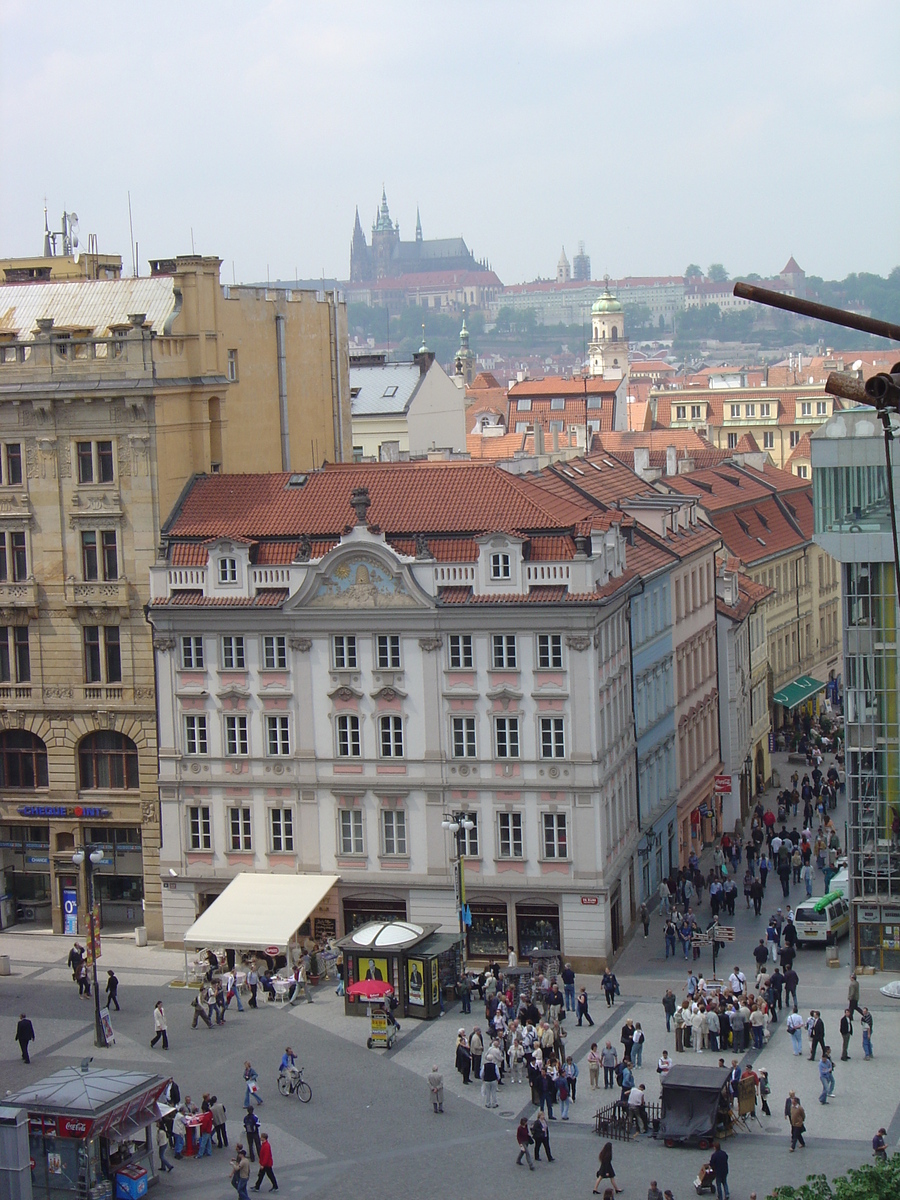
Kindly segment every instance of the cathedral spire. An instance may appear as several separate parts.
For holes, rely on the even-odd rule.
[[[423,237],[419,207],[417,204],[417,219],[416,224],[415,239],[417,243],[422,243]]]

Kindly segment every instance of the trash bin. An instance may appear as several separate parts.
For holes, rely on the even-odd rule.
[[[771,786],[776,789],[780,789],[781,785],[779,772],[777,770],[773,770],[771,776]]]
[[[143,947],[147,945],[147,935],[146,926],[135,927],[134,933],[136,946]]]
[[[8,955],[0,955],[0,976],[11,976],[11,970],[10,959]]]

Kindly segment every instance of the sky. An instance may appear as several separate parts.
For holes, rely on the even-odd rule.
[[[680,274],[688,263],[723,263],[730,273],[778,273],[792,253],[808,274],[838,279],[855,270],[886,274],[900,262],[900,74],[896,67],[900,14],[898,0],[712,0],[556,0],[456,0],[308,3],[303,0],[155,0],[145,4],[4,0],[0,10],[0,99],[4,120],[0,182],[0,257],[41,252],[45,197],[54,228],[63,210],[78,212],[82,244],[95,232],[101,252],[120,253],[130,273],[129,196],[143,274],[150,259],[197,251],[222,257],[222,282],[347,275],[355,207],[368,236],[383,187],[404,240],[413,238],[418,204],[426,237],[459,236],[509,284],[554,275],[562,244],[571,260],[583,240],[595,276]]]

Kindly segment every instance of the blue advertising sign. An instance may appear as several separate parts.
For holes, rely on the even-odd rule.
[[[62,893],[63,905],[63,936],[75,936],[77,932],[77,893],[75,888],[64,888]]]

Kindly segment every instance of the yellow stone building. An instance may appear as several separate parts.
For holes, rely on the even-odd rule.
[[[85,930],[84,882],[71,859],[76,846],[98,844],[104,853],[93,874],[104,925],[145,926],[150,938],[161,937],[156,721],[152,642],[143,614],[162,521],[194,472],[299,471],[351,456],[346,309],[336,294],[221,286],[218,258],[188,257],[155,262],[150,278],[57,280],[0,285],[0,896],[0,924],[29,919],[61,931]]]

